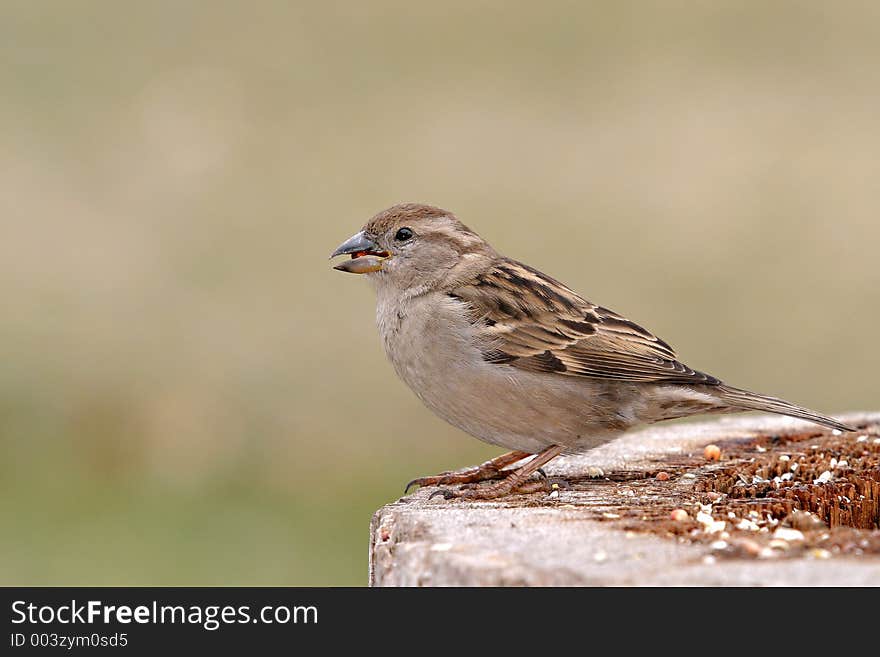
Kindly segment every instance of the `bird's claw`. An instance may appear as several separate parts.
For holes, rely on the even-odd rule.
[[[452,490],[444,488],[440,488],[430,494],[428,500],[430,500],[437,496],[441,496],[447,500],[452,499],[457,496]]]
[[[438,475],[415,478],[408,483],[405,488],[404,492],[405,496],[413,486],[417,486],[420,488],[447,483],[448,478],[455,477],[455,473],[447,472]]]

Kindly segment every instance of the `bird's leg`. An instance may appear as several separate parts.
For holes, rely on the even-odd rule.
[[[432,493],[429,499],[441,494],[446,499],[456,498],[476,500],[485,499],[494,499],[508,494],[512,492],[518,492],[524,487],[526,492],[534,492],[531,486],[525,485],[525,480],[544,465],[564,451],[564,447],[555,445],[538,453],[535,457],[500,481],[487,486],[455,490],[447,489],[441,489]]]
[[[441,485],[469,483],[502,477],[501,470],[506,467],[532,455],[531,453],[522,451],[512,451],[489,460],[479,465],[457,471],[445,472],[438,475],[414,479],[408,483],[405,489],[405,495],[411,487],[416,485],[420,487]]]

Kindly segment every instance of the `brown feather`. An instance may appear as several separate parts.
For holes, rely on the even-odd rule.
[[[479,327],[488,362],[539,372],[632,382],[668,382],[719,385],[718,379],[690,368],[678,361],[672,347],[649,331],[614,312],[585,300],[563,284],[532,268],[507,258],[499,258],[497,263],[475,281],[457,288],[450,294],[469,306]]]

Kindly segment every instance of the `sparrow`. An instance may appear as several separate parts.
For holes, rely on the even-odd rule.
[[[427,407],[450,424],[483,441],[512,451],[472,468],[415,479],[407,486],[444,486],[437,492],[446,498],[491,499],[513,493],[534,492],[547,483],[531,476],[558,455],[586,452],[637,426],[699,414],[760,410],[804,419],[841,431],[854,431],[846,424],[781,399],[736,388],[681,362],[670,344],[620,314],[585,299],[564,284],[530,266],[504,256],[447,210],[425,204],[405,203],[388,208],[371,218],[361,230],[334,250],[330,257],[351,256],[333,267],[340,271],[364,275],[374,286],[377,300],[376,321],[385,352],[395,371]],[[446,486],[465,483],[454,490]]]

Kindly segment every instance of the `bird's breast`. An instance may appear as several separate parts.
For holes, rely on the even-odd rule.
[[[459,374],[481,364],[482,357],[477,347],[473,328],[465,311],[459,303],[441,294],[433,294],[407,300],[384,300],[380,297],[377,309],[377,323],[386,353],[398,375],[426,402],[435,388],[440,388],[438,395],[448,386],[453,384]]]

